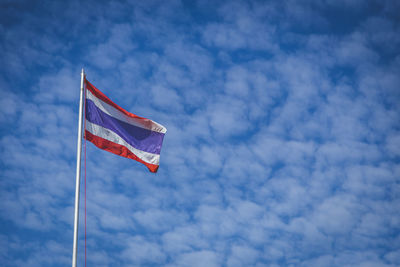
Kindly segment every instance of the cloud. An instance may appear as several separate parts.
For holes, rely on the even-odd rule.
[[[126,247],[122,253],[122,257],[126,262],[128,264],[140,265],[147,264],[159,264],[165,262],[166,255],[162,251],[160,247],[157,243],[147,241],[140,237],[133,237],[126,241]]]
[[[87,56],[89,62],[93,65],[102,68],[106,69],[115,68],[117,64],[124,58],[124,54],[128,53],[132,53],[136,46],[133,40],[132,31],[132,27],[128,24],[119,24],[121,25],[116,25],[111,29],[109,34],[110,36],[106,42],[99,44],[92,48]]]
[[[254,249],[248,247],[240,246],[234,246],[232,247],[231,256],[227,262],[227,266],[237,266],[250,265],[254,265],[255,262],[257,258],[258,251]]]
[[[398,117],[399,113],[398,42],[397,3],[384,2],[341,1],[268,3],[238,1],[215,3],[204,1],[189,4],[181,1],[165,2],[55,3],[48,5],[22,2],[7,4],[0,12],[4,21],[0,73],[0,152],[0,244],[4,249],[0,257],[5,266],[55,266],[69,264],[71,259],[76,143],[80,71],[84,67],[91,82],[122,107],[138,115],[153,119],[168,128],[161,154],[161,170],[154,176],[136,162],[99,150],[90,143],[86,143],[88,264],[100,266],[399,266],[399,198],[398,175],[399,144]],[[78,262],[83,262],[84,228],[83,194],[85,185],[82,179]]]
[[[216,254],[214,252],[210,251],[198,251],[196,252],[186,253],[180,256],[176,262],[175,261],[173,265],[170,266],[220,266],[220,261]]]
[[[207,45],[214,46],[220,48],[230,50],[247,49],[252,49],[271,52],[277,50],[278,48],[273,42],[276,27],[273,25],[260,20],[260,17],[267,15],[272,9],[259,9],[266,12],[267,14],[258,14],[256,8],[247,3],[240,1],[236,1],[229,4],[224,4],[218,11],[221,21],[218,23],[209,23],[203,31],[202,33],[204,41]]]

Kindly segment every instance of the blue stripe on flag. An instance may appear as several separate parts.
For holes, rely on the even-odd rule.
[[[93,123],[108,129],[114,132],[132,146],[137,149],[147,152],[156,154],[160,154],[161,146],[165,134],[141,128],[125,122],[119,120],[107,114],[102,111],[95,105],[93,101],[86,99],[86,119],[92,123]]]

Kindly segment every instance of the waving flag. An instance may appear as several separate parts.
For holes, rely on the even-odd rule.
[[[101,149],[103,149],[112,153],[128,158],[133,159],[146,165],[151,172],[157,172],[159,165],[160,153],[164,136],[166,132],[165,127],[153,121],[128,112],[116,104],[89,82],[85,80],[86,90],[86,119],[85,138]]]

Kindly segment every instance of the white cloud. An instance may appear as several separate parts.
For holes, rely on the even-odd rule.
[[[165,261],[166,256],[164,252],[163,252],[158,244],[154,242],[150,242],[140,237],[133,237],[126,241],[126,245],[121,255],[127,264],[132,264],[135,266],[141,266],[145,264],[159,264]]]
[[[242,246],[234,245],[231,250],[231,254],[228,259],[227,262],[227,266],[233,267],[236,266],[245,266],[254,265],[255,262],[259,253],[257,250],[244,246]]]
[[[313,215],[313,220],[316,224],[318,228],[328,235],[336,235],[349,234],[353,228],[358,224],[358,219],[356,215],[360,212],[360,204],[358,203],[356,198],[350,196],[344,195],[338,195],[327,199],[318,206],[315,211]]]
[[[400,59],[396,56],[399,31],[392,13],[398,4],[383,2],[377,10],[366,11],[366,5],[358,1],[283,3],[238,2],[188,4],[178,1],[166,3],[158,1],[136,3],[85,4],[74,2],[44,6],[9,4],[3,14],[7,25],[0,55],[3,62],[0,95],[1,121],[0,224],[0,243],[4,248],[0,260],[7,266],[53,266],[69,264],[72,233],[78,93],[80,65],[84,64],[90,81],[123,107],[136,114],[153,119],[167,127],[159,172],[153,176],[139,163],[99,150],[87,142],[88,263],[97,266],[371,266],[395,266],[400,265],[398,227],[399,187],[396,180],[400,173],[398,119],[399,111],[398,70]],[[346,20],[336,21],[341,9],[355,16]],[[79,247],[83,248],[84,236],[80,230]],[[83,17],[75,10],[91,10]],[[332,10],[335,19],[325,14]],[[82,250],[78,261],[83,262]],[[80,229],[84,219],[81,214]]]
[[[182,107],[179,95],[172,89],[167,88],[162,86],[154,86],[151,88],[152,98],[156,106],[165,109],[182,110]]]
[[[221,262],[221,261],[217,255],[212,251],[195,251],[197,252],[192,252],[183,254],[178,257],[177,261],[172,264],[174,265],[168,265],[171,266],[192,266],[196,267],[207,266],[213,267],[214,266],[220,266]]]

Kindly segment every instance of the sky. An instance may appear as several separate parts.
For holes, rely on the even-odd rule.
[[[400,2],[395,0],[249,1],[152,1],[51,1],[1,0],[0,8],[0,266],[68,266],[72,261],[73,229],[80,73],[84,67],[88,80],[124,109],[162,124],[168,129],[163,145],[158,174],[152,174],[140,163],[101,150],[86,142],[87,196],[87,266],[239,267],[244,266],[400,266]],[[84,265],[84,182],[82,178],[78,254],[78,266]]]

